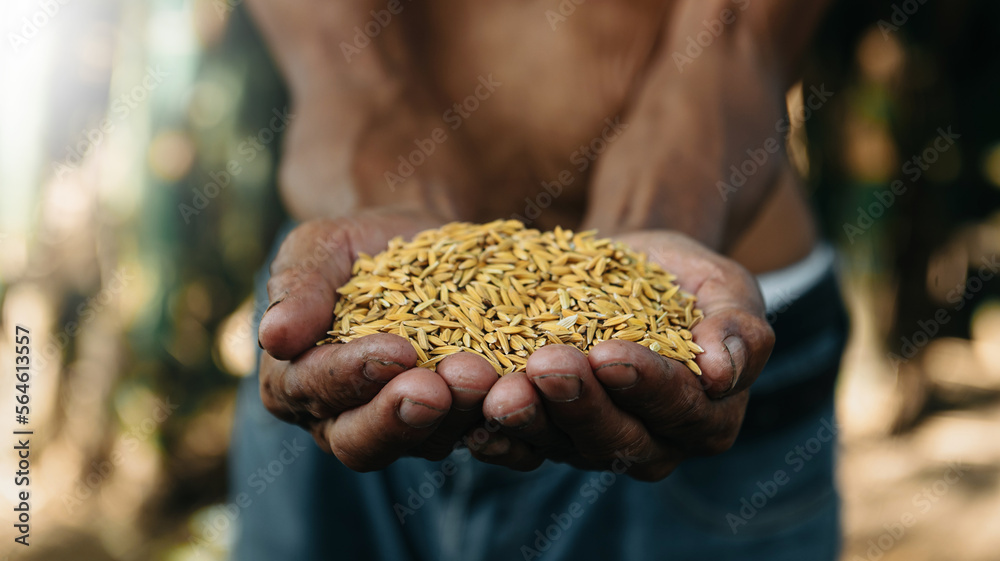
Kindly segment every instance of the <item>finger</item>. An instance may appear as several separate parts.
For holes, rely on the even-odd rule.
[[[396,375],[369,403],[345,412],[336,418],[317,423],[314,435],[324,449],[332,453],[347,467],[356,471],[369,471],[383,468],[415,448],[432,434],[451,406],[450,391],[442,378],[430,370],[417,368]]]
[[[487,394],[499,378],[494,368],[481,356],[467,352],[459,352],[442,360],[437,367],[437,372],[446,382],[451,392],[453,400],[453,409],[461,411],[473,411],[480,414],[480,405]]]
[[[739,264],[712,251],[685,236],[674,234],[639,233],[621,237],[622,242],[646,249],[650,259],[678,276],[678,283],[687,291],[695,294],[698,300],[697,305],[704,313],[704,320],[692,329],[693,341],[707,351],[694,359],[703,373],[700,380],[706,392],[715,398],[736,394],[751,386],[769,357],[774,341],[773,331],[766,321],[763,300],[754,277]]]
[[[467,438],[469,450],[475,458],[485,463],[501,466],[518,471],[530,471],[539,468],[546,458],[536,449],[520,439],[499,432],[492,434],[482,443],[475,443],[476,432],[472,432]]]
[[[710,397],[717,398],[738,394],[749,388],[758,377],[769,357],[775,341],[774,332],[762,315],[758,315],[738,306],[727,306],[706,311],[704,320],[691,330],[694,342],[701,346],[706,352],[697,356],[695,360],[702,372],[701,383]]]
[[[498,378],[496,371],[485,359],[475,354],[462,352],[447,357],[438,364],[437,373],[445,381],[451,393],[452,401],[451,410],[432,435],[416,450],[413,454],[435,461],[448,456],[466,432],[483,419],[482,404],[485,397]]]
[[[550,422],[540,395],[523,372],[514,372],[500,378],[487,395],[483,405],[483,412],[487,419],[500,425],[503,433],[527,444],[536,449],[544,456],[560,462],[573,454],[573,444],[569,437]]]
[[[598,380],[603,384],[614,403],[623,410],[640,418],[651,433],[679,444],[689,453],[701,455],[711,455],[727,450],[739,432],[748,392],[718,400],[709,398],[694,375],[683,364],[660,355],[638,344],[613,340],[600,343],[591,350],[588,359]]]
[[[270,269],[271,275],[267,285],[270,304],[261,317],[259,332],[259,343],[270,355],[282,360],[291,359],[326,337],[326,333],[332,328],[334,306],[337,299],[336,290],[350,279],[352,265],[360,252],[374,254],[386,248],[389,240],[397,235],[408,236],[432,224],[428,219],[398,214],[369,214],[359,217],[309,221],[294,229],[284,240]]]
[[[593,374],[587,358],[580,350],[568,345],[551,345],[535,351],[527,362],[527,376],[542,396],[546,411],[553,424],[569,436],[578,454],[587,459],[612,460],[620,454],[642,462],[662,456],[662,451],[639,420],[616,406]]]
[[[306,223],[292,231],[284,241],[271,267],[271,276],[267,284],[270,302],[261,319],[259,329],[259,343],[270,355],[282,360],[291,359],[324,338],[332,327],[337,288],[349,280],[355,250],[346,230],[332,221],[315,221]]]
[[[271,413],[286,421],[298,423],[311,419],[322,419],[334,417],[342,412],[368,402],[394,377],[415,365],[418,357],[408,341],[396,335],[386,334],[373,334],[342,344],[325,345],[313,348],[292,361],[278,361],[264,352],[261,357],[260,370],[261,396],[265,406]]]

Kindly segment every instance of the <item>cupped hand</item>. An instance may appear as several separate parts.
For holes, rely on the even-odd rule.
[[[440,224],[430,217],[390,214],[372,214],[349,219],[309,221],[290,232],[273,263],[267,288],[270,304],[260,321],[259,342],[264,351],[260,360],[260,392],[265,407],[278,418],[306,427],[321,448],[336,455],[347,467],[359,471],[381,469],[405,454],[440,460],[448,454],[465,431],[482,420],[481,403],[498,376],[490,365],[469,355],[455,355],[440,362],[436,372],[416,367],[417,356],[409,341],[392,334],[369,335],[346,343],[315,346],[331,329],[338,288],[349,280],[353,263],[359,252],[373,254],[386,248],[389,239],[399,234],[405,237]]]
[[[481,460],[521,470],[536,469],[546,458],[586,469],[611,469],[641,480],[654,481],[666,477],[686,458],[720,453],[731,447],[737,437],[747,403],[748,390],[766,363],[774,343],[774,334],[765,319],[764,306],[755,279],[741,266],[682,235],[665,231],[647,231],[620,236],[619,240],[637,250],[646,252],[650,259],[677,276],[680,286],[697,297],[697,304],[706,317],[692,329],[693,340],[706,350],[695,360],[703,373],[699,378],[682,363],[669,359],[633,342],[615,340],[599,343],[586,355],[570,345],[544,346],[528,358],[526,372],[508,374],[493,385],[482,406],[485,416],[499,425],[487,444],[472,452]]]

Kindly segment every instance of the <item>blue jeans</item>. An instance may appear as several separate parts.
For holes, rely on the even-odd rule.
[[[588,472],[549,462],[533,472],[521,473],[477,462],[462,448],[440,463],[407,457],[384,470],[360,475],[346,468],[335,458],[320,451],[306,431],[273,418],[261,405],[256,374],[247,378],[240,388],[231,454],[230,499],[240,508],[233,558],[239,561],[300,559],[315,560],[510,560],[617,559],[818,561],[838,559],[840,546],[839,501],[833,480],[837,442],[832,389],[848,327],[832,270],[820,282],[771,319],[777,336],[776,349],[760,378],[766,391],[752,392],[746,419],[736,444],[723,455],[686,461],[668,479],[655,483],[642,483],[610,471]],[[266,272],[260,273],[257,298],[266,307]]]

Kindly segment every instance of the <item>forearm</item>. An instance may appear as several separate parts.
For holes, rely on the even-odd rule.
[[[821,13],[820,7],[800,8],[787,0],[686,0],[675,5],[658,49],[623,119],[631,126],[622,141],[605,155],[591,184],[591,206],[586,225],[610,231],[663,228],[681,231],[720,251],[731,247],[756,216],[786,162],[782,148],[784,138],[779,124],[784,114],[784,94],[792,81],[801,53]],[[737,186],[730,181],[733,171],[764,147],[770,147],[762,161],[751,162],[753,173]]]
[[[363,29],[373,18],[370,12],[384,7],[383,0],[303,0],[289,3],[276,0],[247,0],[247,5],[256,24],[264,37],[295,102],[302,102],[314,96],[327,96],[331,105],[337,104],[343,113],[358,113],[383,104],[400,86],[400,77],[393,74],[378,41],[371,41],[366,35],[356,38],[356,29]]]
[[[780,66],[779,70],[784,80],[783,86],[786,90],[798,80],[804,56],[823,17],[833,0],[756,0],[746,11],[746,23],[749,33],[760,46],[765,56],[773,58]]]
[[[797,79],[803,57],[821,20],[832,0],[812,0],[805,2],[797,0],[681,0],[676,6],[663,46],[665,53],[686,53],[689,36],[701,41],[696,35],[706,28],[706,23],[721,23],[722,34],[712,40],[735,48],[753,48],[763,58],[773,62],[782,82],[783,89],[790,87]]]
[[[428,212],[452,218],[464,203],[451,189],[458,170],[441,168],[459,159],[445,152],[458,150],[455,142],[438,147],[436,129],[446,130],[432,96],[417,73],[419,66],[405,47],[406,18],[418,15],[408,3],[379,0],[305,0],[288,4],[270,0],[248,0],[249,6],[290,89],[295,117],[286,138],[279,182],[283,197],[292,214],[301,219],[343,216],[366,210],[391,208],[411,212]],[[418,140],[436,149],[433,159],[422,153],[417,159],[421,165],[401,164],[419,147],[413,143]]]

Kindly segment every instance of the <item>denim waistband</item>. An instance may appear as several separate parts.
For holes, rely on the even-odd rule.
[[[813,413],[833,392],[840,365],[840,358],[847,341],[848,321],[835,273],[832,266],[815,285],[790,303],[768,313],[768,319],[777,336],[771,357],[760,376],[753,386],[740,438],[752,438],[795,423]]]

